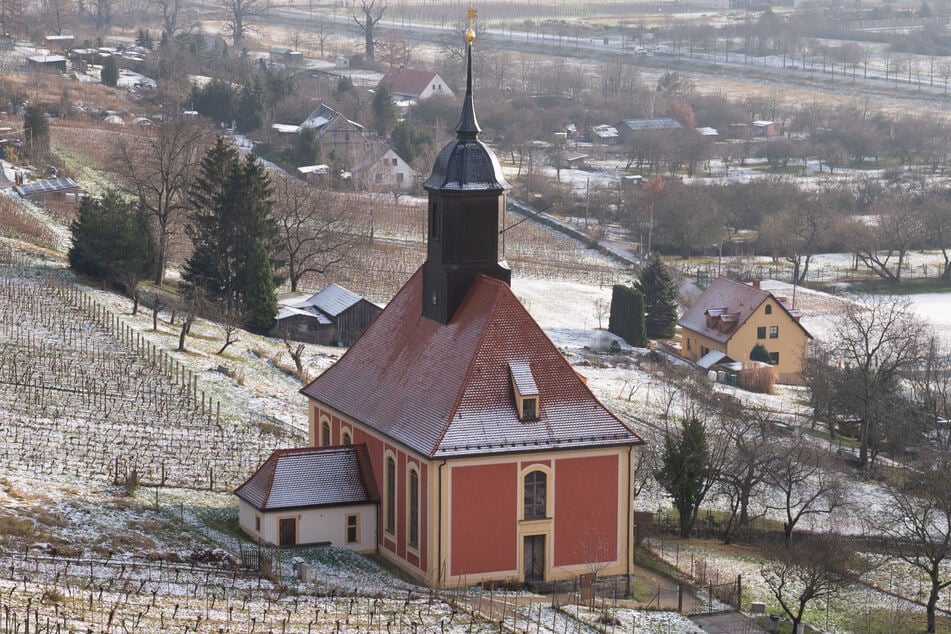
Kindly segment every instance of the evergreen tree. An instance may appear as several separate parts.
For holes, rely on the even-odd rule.
[[[376,89],[372,102],[372,106],[375,130],[381,135],[386,135],[392,127],[396,117],[396,111],[390,90],[384,85],[380,84]]]
[[[635,347],[642,347],[646,345],[647,339],[645,328],[644,305],[643,295],[636,289],[616,284],[613,288],[609,320],[609,331],[621,337],[629,344]]]
[[[31,156],[35,156],[45,154],[49,149],[49,126],[44,109],[40,104],[32,103],[26,109],[24,116],[24,126],[28,140],[28,150]]]
[[[433,143],[432,135],[425,131],[418,130],[410,121],[404,120],[397,123],[392,129],[391,136],[393,147],[397,154],[409,163],[413,163],[416,158],[427,150]]]
[[[679,515],[680,536],[688,539],[705,493],[705,484],[708,474],[710,460],[705,429],[703,424],[699,419],[692,417],[683,421],[680,435],[668,434],[665,439],[661,468],[655,475],[658,481],[672,498]]]
[[[197,179],[189,194],[191,208],[189,234],[194,246],[194,252],[184,265],[183,279],[187,294],[201,291],[210,297],[230,304],[236,302],[255,323],[248,323],[264,330],[264,320],[260,312],[271,305],[262,297],[268,294],[275,303],[274,290],[278,283],[272,272],[276,267],[271,254],[276,252],[277,225],[271,214],[270,183],[264,168],[250,155],[242,159],[234,148],[220,136],[215,145],[209,149],[202,161]],[[263,267],[256,260],[255,250],[262,250],[268,263],[269,287],[261,283]],[[248,314],[251,294],[257,313]]]
[[[86,196],[82,198],[77,217],[70,225],[73,243],[67,255],[70,266],[78,272],[105,280],[111,284],[122,284],[130,295],[134,294],[136,285],[139,279],[152,273],[156,264],[147,219],[117,193],[109,189],[101,199]]]
[[[102,84],[112,87],[116,87],[118,82],[119,74],[118,65],[114,55],[110,55],[104,60],[101,71],[101,80]]]
[[[243,133],[251,132],[261,127],[265,110],[265,99],[259,80],[255,77],[246,82],[243,86],[239,97],[235,114],[235,121],[238,130]]]
[[[637,279],[634,283],[634,287],[641,292],[644,298],[646,332],[649,338],[668,339],[674,337],[677,318],[677,289],[666,267],[661,260],[659,256],[655,254],[641,270]]]
[[[278,310],[275,292],[274,278],[266,249],[261,241],[255,241],[247,266],[245,285],[245,300],[244,304],[246,324],[250,330],[261,333],[266,333],[271,327]]]
[[[749,357],[751,361],[758,361],[766,363],[771,363],[771,359],[770,354],[767,348],[760,343],[755,344],[750,353]]]

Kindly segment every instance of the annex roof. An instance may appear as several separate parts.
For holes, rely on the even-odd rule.
[[[601,404],[504,283],[484,275],[477,277],[449,323],[444,325],[422,317],[423,274],[420,268],[339,361],[301,391],[307,396],[334,409],[422,455],[436,458],[557,449],[640,444],[642,440]],[[538,420],[520,421],[515,407],[510,366],[528,367],[541,396]]]
[[[767,299],[772,298],[792,321],[810,338],[813,338],[798,321],[799,312],[790,310],[783,298],[775,297],[768,291],[720,276],[696,299],[685,314],[678,322],[682,327],[722,343],[728,342],[733,335]],[[728,327],[720,327],[721,322]]]
[[[364,444],[337,447],[284,449],[275,451],[244,484],[234,492],[237,496],[261,511],[323,506],[375,503],[380,499],[371,473],[369,458]]]
[[[380,80],[379,84],[386,86],[392,94],[405,96],[418,97],[437,76],[435,72],[405,68],[390,68]]]

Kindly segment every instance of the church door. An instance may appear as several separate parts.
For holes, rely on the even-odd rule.
[[[296,543],[296,533],[297,523],[296,518],[287,518],[279,520],[279,544],[281,547],[290,546],[294,546]]]
[[[544,581],[545,567],[545,535],[531,535],[524,537],[524,578],[525,582],[539,582]]]

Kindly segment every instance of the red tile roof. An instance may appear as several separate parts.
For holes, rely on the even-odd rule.
[[[324,506],[374,503],[380,499],[370,468],[369,458],[365,445],[353,445],[336,447],[287,449],[275,451],[250,478],[235,491],[236,495],[261,511]]]
[[[763,302],[770,298],[774,299],[791,320],[810,338],[813,338],[798,321],[799,311],[791,311],[783,298],[775,297],[768,291],[721,276],[715,280],[691,306],[677,324],[685,328],[721,343],[727,342],[750,317]]]
[[[598,401],[503,281],[479,275],[451,320],[446,326],[422,317],[422,269],[418,270],[371,325],[338,362],[301,391],[306,395],[429,458],[568,448],[639,444],[643,441]],[[510,372],[511,364],[527,364],[538,388],[541,407],[537,421],[520,421],[515,407]]]
[[[391,93],[398,95],[406,95],[417,97],[423,92],[436,75],[434,72],[403,68],[390,68],[380,81],[379,83],[389,88]]]

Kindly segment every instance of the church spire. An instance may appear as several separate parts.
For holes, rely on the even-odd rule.
[[[465,34],[467,54],[467,72],[466,89],[461,116],[455,129],[459,138],[475,139],[481,130],[478,124],[475,113],[472,92],[472,44],[475,38],[475,34],[472,24],[473,19],[477,16],[476,10],[472,8],[470,3],[467,13],[468,24]]]
[[[423,270],[423,316],[439,323],[448,324],[478,276],[485,275],[509,284],[511,275],[508,265],[499,259],[499,230],[506,208],[505,191],[511,187],[504,177],[497,156],[477,138],[481,130],[475,116],[472,86],[472,45],[475,35],[471,23],[477,12],[470,5],[467,15],[469,23],[465,33],[467,48],[467,86],[459,122],[456,127],[457,136],[439,151],[431,175],[423,184],[429,195],[427,257]]]

